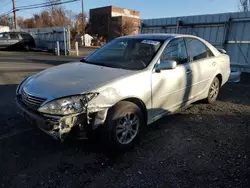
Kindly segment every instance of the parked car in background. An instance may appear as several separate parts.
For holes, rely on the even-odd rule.
[[[24,32],[4,32],[0,33],[0,49],[9,50],[29,50],[32,48],[36,47],[34,38],[28,33]]]
[[[209,43],[202,39],[194,36],[169,34],[145,34],[147,35],[128,36],[117,38],[79,62],[60,65],[43,71],[27,78],[19,85],[16,92],[17,104],[21,110],[24,117],[49,135],[62,140],[70,133],[86,133],[87,138],[95,138],[96,129],[101,131],[101,136],[109,145],[119,149],[126,149],[134,144],[144,126],[148,125],[165,115],[175,111],[181,107],[205,98],[208,103],[213,103],[216,99],[222,86],[227,82],[230,74],[230,60],[228,55],[220,52]]]

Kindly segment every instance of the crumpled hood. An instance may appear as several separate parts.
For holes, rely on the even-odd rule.
[[[68,63],[62,65],[56,66],[45,70],[39,73],[27,82],[24,86],[25,91],[33,95],[40,97],[49,99],[53,99],[62,97],[67,96],[80,94],[91,90],[108,83],[111,81],[124,76],[130,74],[135,71],[105,67],[83,63]]]

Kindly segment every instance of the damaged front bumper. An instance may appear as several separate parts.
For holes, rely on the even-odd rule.
[[[54,116],[50,115],[42,114],[27,107],[21,100],[22,99],[17,98],[16,101],[18,107],[21,111],[21,115],[29,122],[38,126],[38,128],[45,132],[47,134],[54,138],[54,139],[63,141],[73,128],[76,128],[77,132],[86,133],[90,131],[94,130],[104,123],[106,119],[108,109],[106,108],[95,108],[95,110],[89,110],[87,109],[84,113],[80,113],[71,115],[63,116]],[[85,134],[80,134],[83,135],[87,135]],[[87,138],[86,136],[83,138]]]

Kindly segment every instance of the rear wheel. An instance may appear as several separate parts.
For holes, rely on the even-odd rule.
[[[215,102],[218,96],[220,89],[220,82],[217,76],[216,79],[215,77],[209,89],[208,98],[207,96],[206,102],[211,104],[211,103]]]
[[[140,130],[143,128],[144,124],[143,116],[141,111],[139,107],[133,103],[125,101],[121,101],[123,102],[120,102],[111,109],[110,110],[108,115],[106,124],[104,127],[106,134],[104,135],[106,140],[108,144],[114,148],[121,150],[125,150],[132,147],[135,143],[137,139],[139,136]]]

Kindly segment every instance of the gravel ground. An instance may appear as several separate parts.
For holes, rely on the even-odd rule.
[[[62,188],[75,187],[95,188],[104,187],[112,188],[117,187],[121,188],[134,187],[172,188],[199,187],[230,187],[234,188],[239,187],[245,188],[250,186],[250,165],[249,161],[250,153],[250,84],[246,82],[242,84],[227,84],[222,89],[218,101],[212,105],[200,103],[193,104],[169,116],[163,118],[149,127],[141,142],[132,151],[121,154],[108,153],[104,148],[97,144],[69,139],[63,143],[53,140],[35,127],[28,124],[20,117],[14,103],[16,84],[24,77],[34,72],[12,72],[8,72],[0,73],[0,91],[0,184],[0,188],[11,187],[58,187]],[[4,80],[7,74],[8,80]]]

